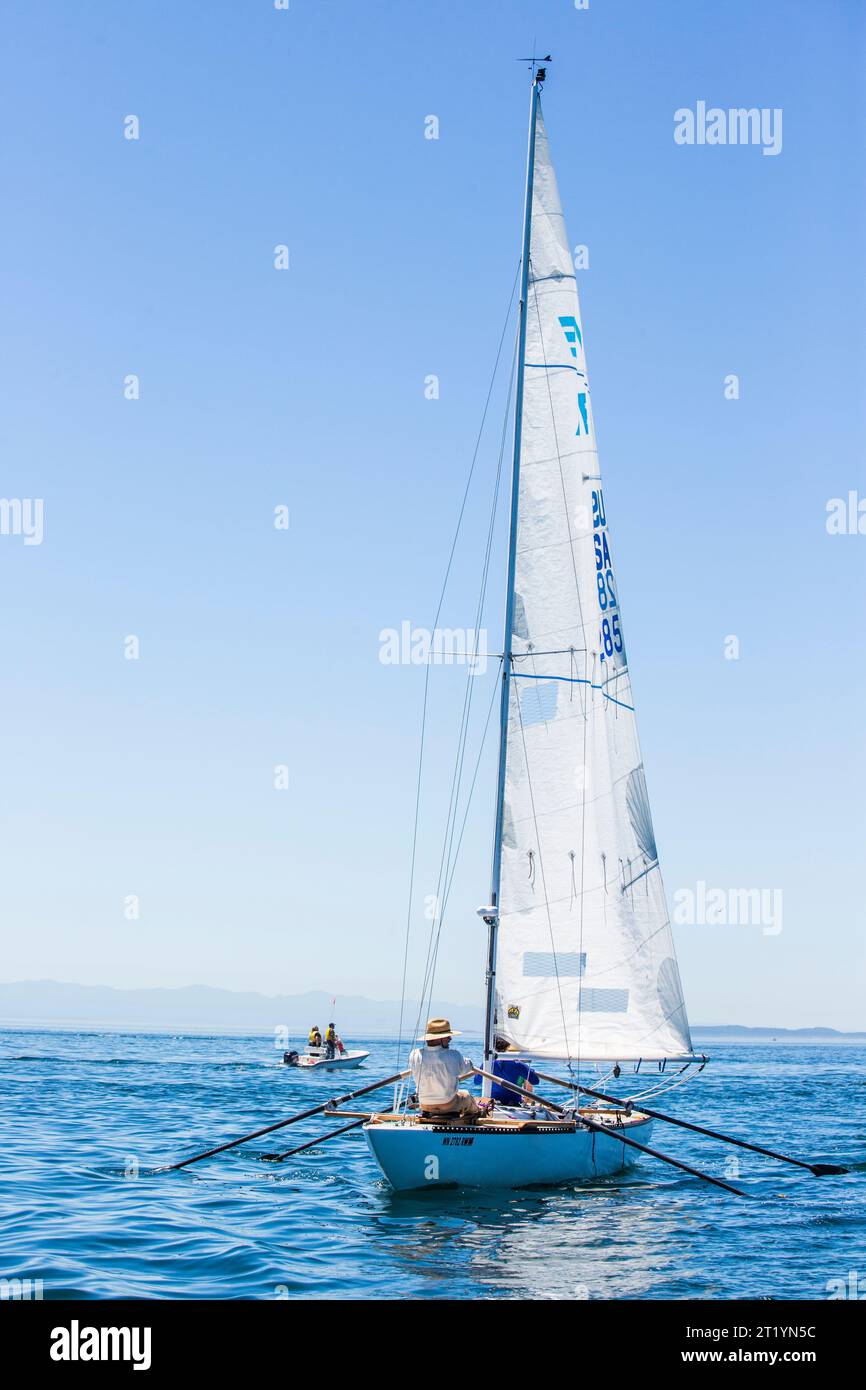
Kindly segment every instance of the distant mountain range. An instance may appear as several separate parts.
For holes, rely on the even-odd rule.
[[[278,1027],[286,1027],[291,1035],[306,1034],[314,1023],[323,1029],[335,1014],[340,1032],[366,1037],[395,1036],[400,1024],[400,1003],[395,1001],[377,1001],[358,996],[338,996],[336,1011],[332,1007],[333,995],[324,991],[272,996],[200,986],[177,988],[124,989],[42,980],[0,984],[0,1026],[86,1026],[146,1030],[175,1030],[271,1033]],[[446,1014],[454,1028],[477,1033],[481,1030],[482,1011],[479,1007],[437,1002],[436,1009]],[[418,1001],[406,1001],[403,1024],[405,1030],[413,1030],[418,1012]]]
[[[866,1032],[848,1032],[828,1027],[804,1027],[800,1028],[768,1027],[750,1027],[738,1025],[692,1025],[692,1033],[705,1037],[754,1037],[839,1038],[866,1037]]]
[[[330,1021],[332,996],[324,990],[270,997],[256,992],[239,992],[203,986],[177,988],[125,989],[42,980],[0,984],[0,1027],[103,1027],[115,1029],[162,1031],[169,1030],[269,1033],[282,1026],[292,1035],[305,1034],[313,1023],[323,1027]],[[338,996],[335,1014],[341,1033],[361,1037],[394,1036],[399,1027],[400,1005],[395,1001],[378,1001],[359,996]],[[866,1033],[845,1033],[832,1028],[747,1027],[738,1025],[695,1025],[694,1035],[729,1039],[866,1037]],[[479,1006],[436,1002],[436,1010],[447,1015],[455,1028],[478,1035],[482,1027],[482,1011]],[[418,1001],[408,1001],[404,1007],[403,1030],[413,1030],[418,1012]]]

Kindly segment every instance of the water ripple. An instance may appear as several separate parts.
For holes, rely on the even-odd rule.
[[[322,1101],[346,1086],[283,1068],[268,1039],[10,1031],[0,1034],[4,1168],[0,1191],[1,1279],[41,1279],[45,1298],[159,1297],[344,1298],[825,1298],[829,1282],[864,1268],[866,1129],[859,1097],[866,1050],[855,1045],[719,1045],[702,1080],[666,1100],[671,1112],[816,1161],[848,1163],[849,1175],[821,1179],[680,1131],[656,1129],[655,1143],[673,1155],[749,1190],[748,1205],[647,1159],[626,1178],[522,1192],[392,1192],[381,1179],[359,1131],[279,1165],[262,1163],[263,1140],[170,1174],[162,1165]],[[393,1069],[393,1047],[374,1042],[358,1084]],[[319,1117],[290,1131],[298,1144],[328,1128]]]

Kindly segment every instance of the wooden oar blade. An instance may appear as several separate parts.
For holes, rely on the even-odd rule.
[[[293,1148],[287,1151],[265,1154],[258,1157],[263,1161],[271,1161],[280,1162],[289,1157],[307,1150],[314,1149],[334,1138],[356,1128],[365,1123],[369,1117],[366,1116],[362,1118],[354,1119],[349,1123],[328,1132]]]
[[[640,1106],[641,1111],[653,1118],[693,1132],[806,1170],[817,1176],[846,1174],[849,1170],[841,1166],[825,1164],[813,1164],[767,1148],[646,1107]],[[578,1085],[544,1073],[539,1073],[541,1079],[581,1093],[627,1109],[632,1104],[597,1090]]]
[[[740,1189],[722,1180],[660,1152],[620,1133],[615,1127],[597,1124],[583,1116],[581,1121],[592,1130],[640,1151],[701,1180],[740,1197],[745,1197],[749,1195]]]
[[[330,1110],[335,1110],[339,1105],[398,1081],[409,1075],[409,1070],[404,1070],[339,1097],[333,1097],[328,1101],[295,1114],[287,1118],[211,1148],[175,1163],[163,1166],[153,1171],[160,1173],[179,1170],[204,1159],[227,1151],[269,1133]]]
[[[688,1174],[740,1197],[746,1197],[748,1194],[728,1183],[660,1152],[624,1135],[617,1127],[594,1122],[585,1115],[581,1115],[578,1120],[589,1129],[635,1149],[670,1165]],[[503,1088],[521,1095],[525,1094],[521,1088],[476,1066],[475,1073],[488,1078]],[[533,1099],[541,1105],[561,1114],[565,1113],[565,1108],[534,1093]]]

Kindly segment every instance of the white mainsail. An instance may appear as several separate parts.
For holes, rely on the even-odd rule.
[[[637,733],[604,496],[600,479],[576,279],[540,109],[535,130],[512,626],[495,980],[496,1032],[535,1056],[619,1060],[685,1057],[692,1049],[655,843]]]

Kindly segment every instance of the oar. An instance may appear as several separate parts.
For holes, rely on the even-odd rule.
[[[298,1113],[274,1124],[269,1125],[170,1165],[154,1170],[158,1173],[178,1170],[203,1159],[231,1149],[251,1140],[337,1107],[346,1102],[402,1079],[410,1074],[408,1070],[395,1074],[340,1097],[332,1098],[322,1104]]]
[[[653,1118],[762,1155],[806,1169],[816,1176],[846,1174],[849,1170],[842,1166],[827,1164],[812,1164],[721,1133],[648,1108],[638,1102],[638,1109],[643,1113]],[[580,1093],[620,1106],[630,1104],[606,1094],[583,1086],[576,1086]],[[559,1078],[539,1073],[541,1079],[568,1089],[574,1089],[573,1085]]]
[[[372,1120],[374,1116],[374,1112],[342,1112],[354,1116],[353,1122],[330,1132],[316,1140],[309,1141],[288,1151],[280,1153],[266,1153],[259,1156],[262,1161],[279,1161],[310,1148],[314,1147]],[[330,1102],[326,1108],[328,1113],[332,1113],[332,1108],[354,1097],[346,1096],[338,1101]],[[464,1080],[472,1076],[472,1070],[460,1074],[459,1079]],[[357,1091],[352,1096],[362,1095],[364,1091]],[[409,1075],[405,1071],[402,1076]],[[333,1113],[339,1113],[334,1108]],[[384,1081],[381,1085],[389,1084]]]
[[[605,1126],[588,1120],[582,1114],[578,1120],[592,1130],[643,1152],[702,1180],[739,1196],[747,1196],[744,1192],[723,1181],[668,1156],[633,1139],[628,1138],[612,1126]],[[505,1081],[502,1077],[496,1076],[480,1069],[476,1069],[478,1074],[488,1078],[499,1086],[514,1092],[525,1099],[528,1093],[523,1088]],[[533,1092],[532,1098],[533,1103],[537,1103],[556,1113],[571,1117],[573,1113],[554,1102],[547,1101]]]
[[[359,1127],[368,1121],[369,1116],[364,1116],[336,1129],[292,1149],[279,1153],[266,1153],[259,1156],[262,1161],[269,1161],[278,1162],[303,1151],[323,1144],[336,1137]]]

